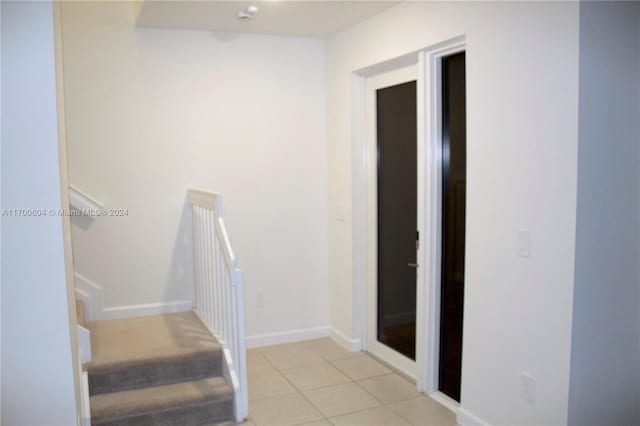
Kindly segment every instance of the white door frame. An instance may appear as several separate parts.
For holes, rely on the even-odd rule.
[[[418,64],[417,88],[418,92],[418,229],[420,233],[420,244],[417,256],[419,266],[417,277],[417,321],[416,338],[417,388],[455,411],[458,404],[438,391],[440,306],[441,216],[441,157],[442,138],[440,125],[442,117],[441,102],[441,62],[443,57],[467,50],[464,36],[459,36],[427,48],[358,70],[352,74],[352,231],[353,327],[355,339],[362,339],[366,348],[367,330],[367,292],[369,275],[368,252],[371,243],[369,233],[370,204],[367,193],[372,170],[368,160],[368,143],[366,114],[367,96],[367,77],[414,63]]]
[[[443,57],[465,51],[466,45],[464,37],[459,37],[422,52],[420,62],[422,67],[421,74],[424,83],[422,101],[419,105],[419,141],[418,150],[420,161],[426,166],[418,169],[426,173],[418,177],[425,182],[425,191],[419,194],[418,220],[421,227],[421,240],[418,258],[424,266],[421,284],[418,288],[418,324],[424,326],[423,330],[419,330],[417,354],[420,376],[418,382],[420,389],[442,403],[452,408],[457,408],[459,404],[455,401],[439,391],[440,296],[441,281],[442,201],[442,102],[441,83],[442,79],[441,68]],[[425,127],[420,131],[420,123]]]
[[[376,96],[377,90],[395,85],[418,80],[419,65],[416,63],[375,74],[367,78],[366,99],[366,152],[367,174],[367,303],[367,321],[365,345],[365,349],[375,356],[392,365],[404,374],[417,380],[418,373],[417,362],[379,342],[377,338],[377,286],[378,282],[377,245],[378,239],[377,230],[378,226],[377,207],[378,190],[377,181],[378,174],[377,153],[377,125]]]

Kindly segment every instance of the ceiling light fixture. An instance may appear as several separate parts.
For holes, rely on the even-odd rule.
[[[237,15],[237,19],[242,20],[249,20],[253,18],[257,13],[259,9],[256,5],[251,5],[246,9],[239,11]]]

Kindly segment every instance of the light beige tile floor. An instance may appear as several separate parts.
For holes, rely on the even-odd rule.
[[[250,402],[250,415],[245,425],[268,426],[302,425],[315,426],[331,425],[348,426],[399,426],[403,425],[426,426],[456,426],[454,413],[417,391],[414,385],[365,353],[350,353],[328,338],[314,340],[253,349],[249,350],[247,358]]]

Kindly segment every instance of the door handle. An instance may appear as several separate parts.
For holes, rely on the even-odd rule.
[[[417,263],[408,263],[409,268],[410,267],[417,268],[419,267],[419,264]]]

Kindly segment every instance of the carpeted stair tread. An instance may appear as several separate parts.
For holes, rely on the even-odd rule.
[[[90,395],[196,380],[222,374],[222,348],[193,312],[178,313],[119,320],[98,321],[87,324],[90,330],[93,356],[92,361],[84,366],[89,375]]]
[[[86,367],[88,371],[122,365],[128,365],[155,360],[180,359],[195,354],[204,353],[221,352],[221,347],[202,323],[193,312],[182,312],[177,313],[116,320],[97,321],[87,324],[91,334],[92,353],[93,357],[91,362]]]
[[[232,417],[233,413],[233,392],[230,386],[220,376],[201,380],[95,395],[90,398],[92,426],[159,425],[198,425],[217,422],[222,422]]]

